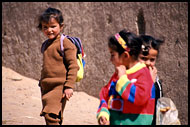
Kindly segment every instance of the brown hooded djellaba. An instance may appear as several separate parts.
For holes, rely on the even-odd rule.
[[[68,87],[73,88],[76,80],[77,72],[79,68],[77,61],[76,55],[77,49],[76,47],[69,39],[65,38],[63,42],[64,52],[64,61],[62,55],[61,57],[60,39],[60,35],[59,35],[53,40],[49,41],[47,45],[43,54],[43,62],[41,74],[41,78],[40,82],[42,97],[41,95],[42,101],[42,106],[43,104],[42,110],[40,114],[41,116],[46,114],[47,113],[52,113],[58,115],[61,110],[63,110],[62,108],[63,104],[63,100],[62,95],[63,97],[63,91],[64,87]]]

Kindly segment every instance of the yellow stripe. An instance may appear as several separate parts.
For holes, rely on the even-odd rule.
[[[117,82],[116,87],[116,91],[119,92],[120,91],[127,81],[129,81],[129,78],[128,80],[127,75],[122,75]]]
[[[116,91],[119,92],[120,92],[120,91],[127,81],[129,81],[128,77],[126,76],[128,75],[124,75],[122,76],[121,76],[117,82],[116,87]],[[128,70],[126,70],[126,73],[129,74],[133,73],[147,66],[143,63],[139,62],[138,63]]]
[[[100,117],[103,116],[109,121],[109,114],[107,112],[103,111],[101,112],[100,112],[98,116],[98,121]]]
[[[118,41],[122,46],[124,49],[128,46],[124,45],[127,43],[120,37],[118,40]]]
[[[128,74],[134,73],[135,72],[147,66],[143,63],[139,62],[138,63],[128,70],[125,72]]]
[[[109,98],[108,103],[108,108],[111,108],[111,101],[113,97],[113,96],[112,94]]]

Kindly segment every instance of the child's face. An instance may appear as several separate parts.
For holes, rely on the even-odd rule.
[[[46,36],[50,39],[53,39],[57,37],[57,34],[58,36],[61,30],[61,28],[58,22],[53,18],[51,18],[49,22],[49,23],[42,22],[42,30],[45,36]]]
[[[158,51],[152,48],[150,48],[149,53],[147,56],[145,56],[142,54],[140,54],[138,59],[140,60],[138,61],[145,63],[147,67],[151,66],[152,67],[155,65],[157,56],[158,55]]]
[[[111,55],[110,60],[114,66],[118,66],[123,64],[123,60],[121,56],[119,56],[119,53],[110,48],[109,47],[110,55]]]

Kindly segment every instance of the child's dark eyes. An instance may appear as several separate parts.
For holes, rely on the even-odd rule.
[[[140,57],[141,60],[145,61],[149,60],[145,57]]]
[[[154,59],[150,59],[151,62],[154,62],[156,60]]]
[[[146,61],[149,59],[145,57],[140,57],[141,60]],[[153,62],[155,61],[155,58],[151,58],[150,61]]]
[[[47,29],[48,27],[47,26],[43,26],[43,29]]]
[[[46,30],[48,29],[48,26],[43,26],[43,29]],[[55,28],[57,26],[50,26],[51,28]]]
[[[51,28],[55,28],[57,26],[51,26]]]

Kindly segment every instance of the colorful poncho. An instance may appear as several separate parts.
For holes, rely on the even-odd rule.
[[[110,124],[115,124],[136,125],[151,125],[152,120],[154,112],[155,100],[155,88],[150,73],[145,64],[139,62],[134,66],[128,70],[126,71],[126,75],[121,76],[118,80],[118,78],[116,73],[114,73],[110,80],[108,84],[101,89],[100,94],[100,104],[97,113],[97,118],[98,120],[101,116],[105,116],[107,120],[110,120]]]

